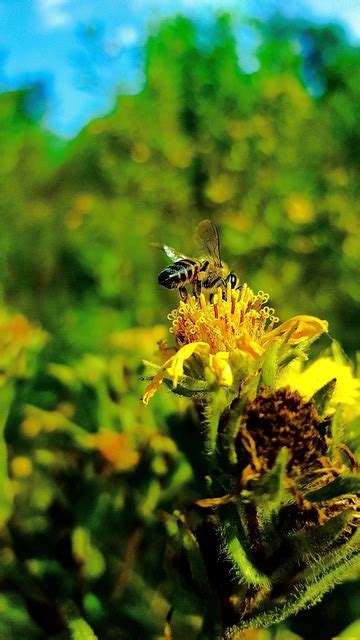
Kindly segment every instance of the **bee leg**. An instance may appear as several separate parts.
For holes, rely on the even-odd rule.
[[[208,269],[209,265],[209,261],[208,260],[204,260],[202,264],[201,263],[200,272],[204,272]]]
[[[215,288],[216,287],[221,289],[222,291],[222,297],[224,297],[225,293],[226,287],[224,279],[220,276],[219,275],[216,279],[211,282],[211,288]],[[209,299],[210,302],[212,305],[214,296],[214,292],[210,294]]]
[[[179,290],[180,299],[184,302],[186,302],[188,298],[188,293],[186,289],[186,287],[179,287],[178,292]]]
[[[199,297],[201,293],[201,281],[199,280],[195,280],[192,285],[193,290],[193,294],[195,298],[199,298]]]

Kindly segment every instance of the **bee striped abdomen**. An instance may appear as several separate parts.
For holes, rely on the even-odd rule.
[[[199,270],[199,263],[185,258],[175,262],[164,269],[158,276],[158,283],[167,288],[181,288],[187,283],[193,282],[197,275]]]

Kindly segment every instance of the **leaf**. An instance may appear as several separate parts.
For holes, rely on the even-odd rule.
[[[99,577],[104,573],[105,567],[105,561],[101,552],[91,542],[89,532],[83,527],[76,527],[72,534],[72,542],[73,552],[76,557],[83,565],[82,569],[84,576],[89,579],[95,579]]]
[[[199,545],[192,531],[186,526],[182,524],[181,528],[182,532],[182,542],[187,554],[192,577],[195,583],[203,593],[207,593],[209,590],[209,585],[205,566],[200,552]]]
[[[226,389],[222,388],[219,388],[215,391],[211,392],[209,401],[204,411],[206,432],[206,449],[208,454],[213,454],[216,449],[216,444],[220,419],[221,416],[228,403],[228,395]]]
[[[274,512],[278,512],[280,508],[284,503],[289,501],[289,493],[286,484],[286,469],[289,457],[289,453],[287,447],[282,447],[271,470],[258,481],[253,483],[253,489],[252,493],[254,498],[257,503],[259,509],[266,520],[270,520]]]
[[[195,584],[202,594],[209,594],[209,583],[205,566],[198,541],[193,532],[187,523],[185,516],[176,511],[173,515],[166,514],[165,523],[168,535],[176,542],[173,548],[185,550],[192,578]]]
[[[276,340],[269,350],[266,351],[263,357],[261,365],[261,376],[260,385],[265,387],[269,389],[274,389],[276,380],[276,376],[278,368],[279,356],[280,349],[282,345],[281,340]]]
[[[325,566],[331,566],[326,553],[332,546],[348,522],[354,515],[353,511],[349,509],[332,518],[323,525],[318,525],[293,533],[288,536],[288,542],[289,546],[287,554],[279,568],[271,575],[273,582],[280,582],[286,580],[288,574],[298,567],[306,563],[306,575],[310,567],[313,571],[316,566],[320,572]],[[334,562],[338,562],[339,550],[338,548],[337,553],[331,550],[330,554]],[[346,557],[345,549],[342,549],[340,553],[341,557]]]
[[[252,561],[248,551],[249,543],[247,539],[235,505],[225,505],[218,510],[220,522],[219,523],[219,530],[223,542],[222,551],[231,563],[233,567],[234,572],[238,577],[241,582],[245,581],[249,584],[254,585],[266,585],[270,584],[269,578],[258,569]]]
[[[311,502],[320,502],[338,497],[344,494],[355,494],[360,492],[360,474],[350,474],[346,476],[339,476],[333,481],[320,489],[307,493],[305,497]]]
[[[8,476],[8,453],[5,438],[5,428],[11,404],[13,399],[14,393],[13,387],[8,384],[6,384],[0,388],[0,525],[5,524],[9,517],[12,510],[13,500],[9,477]]]
[[[85,620],[81,618],[77,618],[69,622],[69,627],[71,634],[72,640],[98,640],[97,636],[96,636],[91,628]]]
[[[293,594],[284,596],[283,604],[279,604],[278,597],[276,602],[271,603],[268,598],[265,604],[246,617],[240,625],[229,628],[224,635],[227,640],[234,640],[241,629],[250,628],[263,628],[278,623],[301,610],[317,603],[323,596],[327,592],[339,583],[347,579],[353,570],[360,567],[360,551],[357,550],[347,562],[339,561],[335,567],[331,568],[326,568],[321,575],[316,580],[312,581],[308,578],[301,583],[296,583],[293,587]]]
[[[358,620],[351,624],[333,639],[336,640],[355,640],[360,637],[360,620]]]
[[[193,396],[194,392],[197,393],[204,392],[208,390],[208,383],[204,380],[199,379],[191,377],[186,375],[182,375],[179,379],[179,381],[177,386],[174,390],[172,381],[168,378],[164,377],[164,382],[168,388],[172,390],[172,391],[181,395]]]
[[[217,455],[217,466],[220,468],[231,471],[237,466],[237,457],[235,449],[235,439],[237,430],[239,429],[240,419],[247,401],[247,397],[243,396],[241,399],[237,399],[232,403],[231,408],[223,413],[219,420],[219,424],[216,447]]]
[[[318,390],[314,394],[311,399],[314,403],[319,415],[323,415],[325,412],[334,392],[336,385],[336,378],[333,378]]]

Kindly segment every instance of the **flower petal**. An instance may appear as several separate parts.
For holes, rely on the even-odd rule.
[[[261,356],[264,351],[264,349],[259,343],[252,339],[248,336],[242,336],[237,341],[237,350],[242,352],[249,356],[254,360]]]
[[[214,374],[216,375],[219,385],[231,387],[233,383],[233,374],[230,366],[228,361],[230,353],[228,352],[218,352],[218,353],[209,355],[209,367]]]
[[[305,339],[311,339],[325,332],[328,332],[328,322],[313,316],[305,315],[300,315],[289,319],[276,328],[265,334],[260,341],[263,345],[267,344],[277,337],[282,337],[283,340],[287,340],[289,344],[295,344]]]
[[[148,386],[143,395],[142,400],[145,405],[147,405],[149,401],[153,396],[156,392],[163,380],[165,373],[163,369],[160,369],[156,374]]]
[[[198,353],[202,355],[207,355],[210,349],[209,343],[201,342],[194,342],[184,345],[171,359],[171,366],[166,368],[167,372],[172,379],[173,383],[173,387],[176,388],[178,383],[179,377],[183,375],[184,362],[190,358],[194,353]]]
[[[352,413],[355,417],[360,411],[359,405],[360,393],[360,380],[354,376],[351,365],[348,363],[337,361],[327,356],[325,357],[320,357],[304,369],[302,369],[300,361],[296,361],[287,367],[283,372],[278,381],[278,385],[288,385],[294,390],[298,390],[303,395],[308,398],[312,397],[314,393],[324,386],[332,379],[336,379],[336,386],[330,404],[333,411],[338,404],[354,407]]]

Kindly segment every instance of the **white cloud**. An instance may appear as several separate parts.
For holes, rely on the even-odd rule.
[[[135,44],[138,40],[139,36],[137,31],[134,27],[130,26],[122,26],[118,31],[116,35],[116,40],[119,45],[127,47]]]
[[[71,15],[68,9],[69,0],[38,0],[38,10],[42,21],[46,27],[50,29],[65,26],[71,22]]]
[[[137,30],[133,26],[129,25],[124,25],[117,30],[113,38],[110,39],[106,44],[106,50],[107,54],[113,57],[118,55],[122,51],[135,45],[139,40],[139,34]]]
[[[338,19],[344,22],[348,25],[355,35],[360,36],[360,4],[358,0],[348,0],[342,3],[333,0],[327,4],[327,12],[324,11],[324,7],[319,0],[311,0],[309,3],[315,10],[318,15],[325,15],[330,18]]]

